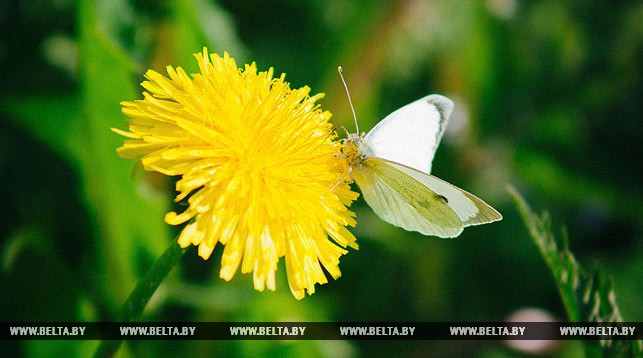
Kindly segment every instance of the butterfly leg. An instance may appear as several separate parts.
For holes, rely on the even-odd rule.
[[[336,183],[329,189],[329,192],[331,192],[349,176],[352,172],[353,168],[351,167],[350,166],[346,174]]]

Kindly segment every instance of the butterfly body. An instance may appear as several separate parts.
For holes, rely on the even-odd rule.
[[[363,132],[361,135],[357,133],[348,133],[347,137],[344,141],[342,148],[342,152],[343,156],[347,159],[348,164],[351,169],[361,165],[366,155],[366,149],[363,143],[364,136]]]
[[[379,217],[390,223],[410,231],[416,231],[428,236],[448,238],[459,236],[465,226],[483,224],[499,220],[503,217],[493,208],[475,196],[430,174],[432,160],[453,108],[453,102],[447,98],[439,95],[430,95],[403,107],[386,117],[367,134],[349,133],[342,146],[342,153],[348,162],[350,178],[359,186],[366,201]]]

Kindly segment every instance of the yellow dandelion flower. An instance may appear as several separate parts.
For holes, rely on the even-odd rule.
[[[316,283],[327,283],[322,267],[334,278],[340,277],[339,257],[347,252],[346,246],[357,248],[354,236],[346,229],[347,225],[355,226],[354,214],[346,208],[358,197],[342,179],[347,170],[346,161],[336,155],[342,146],[336,142],[329,119],[331,114],[315,103],[323,94],[310,96],[308,87],[291,89],[283,74],[278,78],[273,78],[273,69],[258,73],[255,62],[238,69],[234,60],[226,53],[221,57],[204,51],[195,55],[201,72],[188,76],[182,68],[167,67],[169,78],[149,69],[142,85],[146,90],[143,100],[122,102],[124,114],[132,118],[128,121],[129,131],[113,130],[129,139],[117,150],[120,157],[140,158],[144,169],[172,176],[182,176],[176,185],[178,201],[188,198],[189,206],[183,213],[169,212],[164,219],[171,226],[187,223],[177,240],[181,247],[197,244],[200,257],[208,259],[218,242],[224,245],[220,278],[231,280],[240,266],[242,273],[253,273],[254,288],[261,291],[266,287],[275,291],[275,274],[280,258],[284,256],[289,286],[297,300],[314,292]],[[341,181],[333,190],[328,190]]]

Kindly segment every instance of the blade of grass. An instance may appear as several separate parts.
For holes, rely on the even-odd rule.
[[[618,322],[623,321],[616,302],[616,297],[612,279],[600,267],[589,273],[582,268],[569,250],[566,235],[563,235],[563,245],[561,249],[551,230],[551,222],[548,214],[536,215],[516,189],[510,186],[507,189],[523,219],[525,225],[533,241],[536,245],[553,275],[569,320],[575,322]],[[598,341],[583,341],[587,356],[595,357],[640,356],[643,352],[643,343],[639,340],[618,340],[606,339]]]

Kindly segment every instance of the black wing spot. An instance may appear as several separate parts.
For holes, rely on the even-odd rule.
[[[442,200],[446,203],[448,204],[448,199],[444,196],[436,193],[436,195],[437,199]]]

